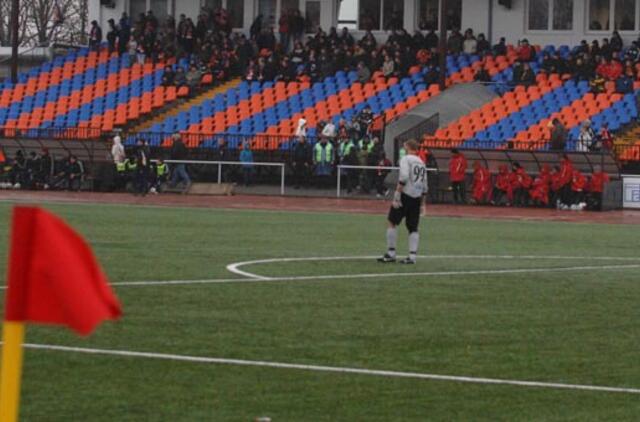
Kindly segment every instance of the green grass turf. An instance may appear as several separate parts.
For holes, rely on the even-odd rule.
[[[443,276],[168,286],[116,287],[126,313],[121,322],[104,324],[92,337],[83,340],[60,328],[29,326],[27,342],[202,356],[539,381],[640,388],[640,343],[638,269],[557,273]],[[22,411],[23,420],[218,420],[247,421],[264,414],[276,421],[337,420],[637,420],[640,408],[639,395],[484,385],[179,362],[108,356],[81,355],[55,351],[26,350]],[[374,255],[383,250],[384,216],[103,206],[49,206],[89,239],[112,281],[234,278],[224,267],[231,262],[283,257]],[[385,267],[370,261],[254,265],[243,269],[267,275],[351,274],[410,271],[439,271],[624,264],[590,259],[599,256],[635,256],[638,244],[638,226],[576,224],[431,218],[423,221],[423,253],[436,255],[556,255],[586,257],[564,261],[545,260],[430,259],[408,269],[397,265]],[[0,204],[0,237],[7,239],[10,205]],[[405,251],[406,235],[401,234],[401,251]],[[2,255],[6,255],[6,242],[1,242]]]

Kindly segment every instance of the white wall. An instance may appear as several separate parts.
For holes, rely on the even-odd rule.
[[[99,0],[89,0],[89,22],[96,20],[103,29],[103,36],[106,36],[107,23],[109,19],[114,19],[114,21],[118,22],[123,12],[126,11],[126,4],[125,0],[116,0],[116,8],[109,8],[101,6]],[[90,26],[86,29],[90,31]]]
[[[338,11],[337,2],[334,0],[321,0],[321,27],[327,31],[333,26],[337,26],[337,15]]]
[[[196,0],[189,1],[181,0],[182,1],[176,0],[175,7],[175,13],[176,21],[178,21],[180,14],[184,14],[188,17],[192,19],[194,23],[197,23],[197,18],[201,9],[200,2]]]
[[[489,2],[492,0],[463,0],[462,5],[461,30],[463,31],[468,28],[472,28],[475,34],[483,33],[488,37],[489,19]]]

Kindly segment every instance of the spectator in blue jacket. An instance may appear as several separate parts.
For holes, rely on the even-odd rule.
[[[240,154],[239,159],[242,164],[243,181],[245,186],[249,186],[251,182],[251,177],[253,173],[253,156],[249,142],[244,142]]]
[[[633,91],[634,78],[631,70],[628,70],[626,74],[617,79],[615,83],[616,92],[621,94],[625,94],[629,93]]]

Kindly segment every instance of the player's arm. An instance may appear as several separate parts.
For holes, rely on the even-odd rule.
[[[428,177],[428,173],[426,165],[425,167],[424,190],[422,195],[421,202],[423,210],[423,215],[427,215],[427,197],[429,190]]]
[[[401,208],[401,195],[403,191],[404,187],[409,180],[410,174],[410,167],[408,161],[404,159],[400,161],[400,168],[398,182],[394,194],[392,204],[393,208]]]
[[[422,195],[421,200],[422,216],[425,216],[427,213],[427,202],[426,200],[427,194],[426,192]]]

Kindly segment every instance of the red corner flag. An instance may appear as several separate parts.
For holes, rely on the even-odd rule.
[[[120,304],[109,286],[108,281],[87,243],[61,219],[43,209],[28,207],[15,207],[13,215],[10,258],[5,321],[47,323],[64,325],[83,335],[89,335],[102,320],[119,318],[122,314]]]

